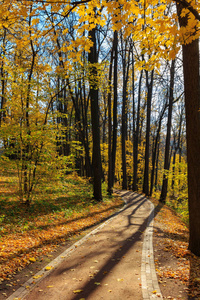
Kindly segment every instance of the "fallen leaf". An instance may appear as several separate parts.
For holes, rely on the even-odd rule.
[[[30,260],[28,261],[35,262],[36,262],[36,259],[33,257],[32,257],[28,259]]]
[[[76,294],[83,292],[84,291],[80,289],[78,290],[74,290],[73,293]]]
[[[47,271],[52,269],[54,267],[50,266],[48,266],[44,269]]]
[[[37,279],[42,277],[44,275],[37,275],[33,276],[33,279]]]
[[[100,285],[102,283],[96,282],[95,283],[96,285]]]
[[[55,286],[52,285],[48,285],[50,286],[47,286],[47,288],[51,288]]]

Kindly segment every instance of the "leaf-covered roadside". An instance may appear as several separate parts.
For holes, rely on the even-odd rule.
[[[9,189],[10,183],[7,182],[8,178],[1,178],[1,182],[6,183],[0,186],[1,201],[0,214],[0,282],[4,281],[17,272],[21,270],[29,264],[37,260],[40,256],[48,253],[57,247],[57,245],[75,235],[80,234],[83,230],[100,222],[108,217],[124,204],[120,197],[107,197],[104,191],[104,200],[100,203],[92,201],[92,191],[89,182],[79,177],[70,175],[65,180],[45,185],[42,190],[35,194],[35,199],[31,207],[27,209],[24,205],[19,203],[17,196],[14,192],[14,183],[12,186],[12,193]]]
[[[160,286],[163,296],[169,299],[179,299],[183,300],[190,299],[200,299],[200,258],[192,254],[188,249],[189,231],[186,225],[182,222],[180,218],[172,209],[167,206],[161,206],[157,201],[153,201],[156,207],[154,229],[154,249],[156,270]]]

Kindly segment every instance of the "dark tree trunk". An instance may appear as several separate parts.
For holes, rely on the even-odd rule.
[[[134,136],[134,141],[133,158],[134,163],[133,178],[133,191],[137,191],[137,178],[138,160],[138,153],[139,135],[139,130],[140,116],[140,112],[141,94],[141,90],[142,82],[143,70],[141,70],[139,81],[138,96],[137,112],[136,129]]]
[[[155,188],[157,191],[158,187],[158,183],[157,185],[158,179],[158,175],[159,161],[160,144],[160,134],[159,136],[158,143],[158,147],[156,156],[156,160],[155,173]]]
[[[146,77],[147,95],[147,111],[146,130],[146,138],[145,157],[145,168],[144,173],[143,192],[147,195],[149,195],[149,156],[150,138],[150,131],[151,113],[151,106],[152,98],[153,84],[153,80],[154,70],[152,70],[151,75],[151,79],[149,84],[148,71],[146,71]]]
[[[90,49],[90,53],[88,55],[88,60],[90,64],[90,76],[91,74],[90,83],[90,90],[91,112],[92,129],[93,145],[93,158],[92,162],[93,166],[93,193],[94,199],[98,201],[102,200],[101,182],[102,176],[101,156],[100,141],[100,136],[99,117],[98,88],[98,83],[96,82],[97,74],[97,68],[95,64],[97,64],[98,60],[96,45],[96,27],[89,32],[89,35],[93,43],[93,45]]]
[[[4,59],[2,59],[0,71],[1,77],[1,97],[0,114],[0,127],[2,122],[5,118],[5,87],[5,76],[4,63]],[[6,29],[4,29],[2,45],[2,55],[4,58],[5,54],[5,47],[6,33]]]
[[[132,116],[133,114],[132,121],[133,126],[132,133],[133,151],[133,181],[132,190],[134,186],[134,177],[135,163],[134,156],[135,158],[135,154],[136,136],[136,128],[135,119],[136,115],[135,106],[135,72],[134,59],[133,48],[133,44],[132,47],[132,79]]]
[[[122,168],[123,176],[122,187],[123,189],[127,189],[127,179],[126,160],[126,150],[127,130],[127,86],[129,70],[130,62],[130,48],[128,52],[128,58],[127,55],[127,41],[125,41],[125,49],[123,49],[122,54],[123,75],[123,95],[122,114],[122,125],[121,134],[122,154]],[[122,43],[122,49],[123,47],[123,41]]]
[[[118,78],[118,72],[117,74],[118,68],[118,34],[116,30],[114,33],[114,62],[113,87],[114,91],[113,108],[113,125],[112,152],[112,188],[114,184],[115,170],[116,150],[117,146],[117,114],[118,96],[117,88]]]
[[[114,38],[113,41],[113,46],[111,50],[111,54],[109,70],[109,83],[108,102],[108,186],[107,190],[108,194],[112,194],[112,155],[112,125],[111,102],[111,88],[112,76],[113,62],[114,44]]]
[[[183,59],[184,77],[185,95],[186,117],[186,125],[187,147],[188,173],[188,185],[189,207],[190,226],[190,230],[189,249],[196,255],[200,256],[200,94],[199,71],[199,44],[198,40],[197,40],[187,45],[183,45]]]
[[[169,101],[168,115],[167,132],[165,148],[165,153],[164,170],[163,181],[161,193],[159,202],[164,203],[166,202],[167,191],[168,185],[168,177],[166,173],[165,172],[169,170],[170,162],[170,147],[171,129],[172,117],[173,97],[174,84],[175,68],[175,60],[172,60],[170,71],[170,82]]]
[[[151,179],[150,194],[148,195],[152,196],[153,189],[154,183],[155,163],[156,165],[156,155],[158,150],[156,149],[158,149],[158,145],[160,137],[160,133],[162,120],[167,106],[165,105],[161,113],[159,118],[159,122],[156,134],[155,142],[152,156],[152,166]]]
[[[184,77],[185,99],[186,121],[187,152],[188,170],[188,189],[189,211],[189,226],[190,232],[189,245],[189,249],[196,255],[200,256],[200,154],[199,156],[200,150],[200,87],[199,54],[199,40],[197,39],[190,43],[182,46],[183,52],[183,65]],[[182,9],[181,5],[177,5],[179,18],[180,26],[183,27],[187,26],[188,21],[187,16],[184,18],[180,17],[181,9]]]

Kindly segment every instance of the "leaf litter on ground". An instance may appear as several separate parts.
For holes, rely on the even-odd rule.
[[[175,281],[178,280],[185,286],[185,291],[187,291],[187,295],[185,299],[200,299],[200,258],[191,253],[188,249],[189,239],[189,230],[187,225],[182,221],[180,216],[171,208],[166,205],[162,206],[155,199],[151,199],[155,206],[160,208],[160,212],[158,208],[158,213],[155,218],[158,228],[154,228],[154,236],[160,237],[159,241],[164,252],[169,252],[171,257],[176,261],[178,267],[172,266],[161,266],[162,264],[160,262],[161,256],[158,256],[155,262],[156,270],[158,277],[160,284],[166,283],[165,279],[170,279],[176,283]],[[182,295],[180,299],[184,299]]]
[[[47,183],[38,190],[30,207],[26,209],[25,205],[20,203],[17,197],[17,186],[9,183],[5,188],[0,188],[0,216],[4,216],[0,221],[0,283],[5,280],[9,280],[10,276],[21,270],[26,266],[40,259],[41,256],[49,253],[56,249],[59,245],[72,237],[77,236],[86,229],[96,225],[110,216],[123,205],[122,199],[118,196],[110,197],[106,196],[106,192],[104,192],[104,200],[100,202],[95,202],[92,198],[92,187],[87,180],[79,177],[75,174],[68,176],[61,181]],[[7,181],[1,175],[0,181]]]

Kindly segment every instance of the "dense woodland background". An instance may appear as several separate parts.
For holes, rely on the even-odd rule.
[[[16,172],[18,180],[18,201],[29,206],[35,202],[37,184],[62,179],[74,172],[83,177],[89,178],[93,186],[94,200],[102,201],[102,182],[106,182],[107,192],[111,195],[115,186],[140,192],[158,198],[165,204],[166,200],[182,214],[185,221],[188,222],[188,188],[186,130],[191,144],[190,165],[198,168],[199,160],[199,123],[190,112],[186,118],[185,109],[190,106],[198,115],[198,106],[195,101],[199,99],[199,91],[193,84],[199,81],[199,52],[198,48],[199,26],[199,7],[197,1],[74,1],[12,1],[6,0],[1,3],[0,12],[0,42],[1,46],[0,61],[0,155],[2,173]],[[200,204],[198,183],[194,178],[196,189],[192,188],[197,198],[197,202],[191,200],[190,211],[196,223],[191,229],[194,234],[191,244],[193,251],[198,254],[200,250],[199,223],[196,213]],[[186,123],[190,118],[193,130]]]

